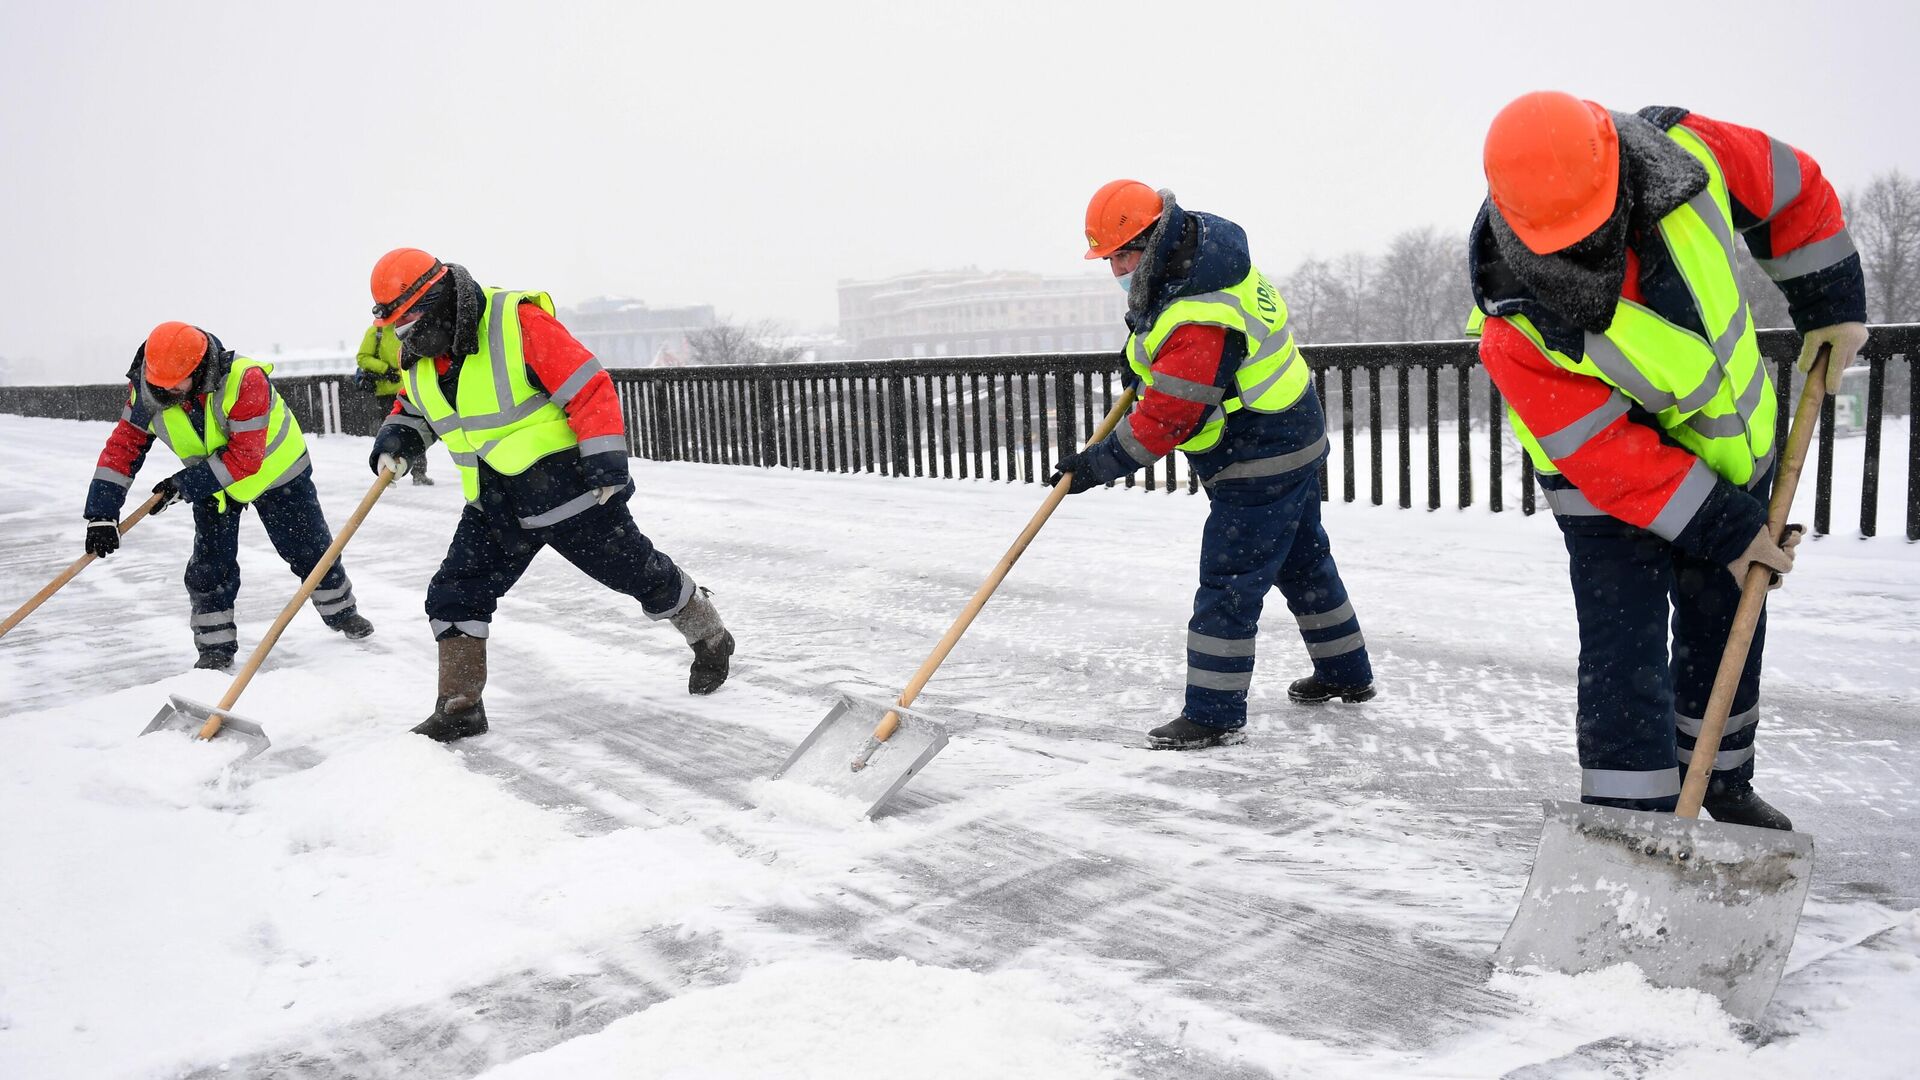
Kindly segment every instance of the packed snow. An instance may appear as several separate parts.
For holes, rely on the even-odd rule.
[[[435,655],[420,604],[461,504],[449,462],[435,451],[439,486],[388,491],[348,550],[347,566],[376,635],[351,644],[302,612],[235,708],[274,739],[269,752],[236,768],[232,743],[137,733],[171,693],[216,701],[230,676],[193,670],[182,571],[192,520],[177,508],[148,521],[0,643],[0,1073],[40,1080],[167,1077],[1347,1077],[1909,1076],[1920,997],[1920,674],[1920,554],[1883,507],[1883,537],[1810,540],[1771,609],[1758,783],[1816,842],[1816,877],[1786,976],[1761,1026],[1736,1025],[1704,994],[1652,988],[1630,967],[1573,976],[1494,972],[1488,962],[1526,882],[1544,799],[1578,797],[1572,726],[1575,633],[1560,537],[1547,516],[1329,504],[1327,524],[1373,655],[1382,695],[1367,706],[1292,707],[1283,688],[1307,663],[1277,594],[1268,612],[1247,744],[1192,754],[1149,753],[1140,734],[1177,711],[1204,498],[1114,490],[1069,498],[916,704],[950,728],[952,743],[873,821],[817,791],[766,779],[839,696],[893,697],[1041,500],[1037,486],[634,462],[637,520],[713,594],[740,643],[733,680],[713,698],[688,698],[681,639],[550,555],[536,561],[494,622],[488,735],[446,748],[406,733],[432,706]],[[0,416],[0,614],[11,611],[81,552],[80,504],[108,425]],[[297,585],[253,523],[243,527],[242,657]],[[367,490],[366,438],[314,438],[315,482],[336,526]],[[1835,489],[1857,494],[1861,441],[1839,444]],[[174,465],[157,449],[136,492]]]

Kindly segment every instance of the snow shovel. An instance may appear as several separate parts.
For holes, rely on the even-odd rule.
[[[1627,962],[1637,965],[1652,986],[1699,989],[1718,998],[1729,1015],[1756,1022],[1766,1008],[1782,975],[1811,880],[1813,842],[1806,834],[1699,820],[1700,811],[1718,747],[1772,576],[1768,567],[1750,566],[1674,816],[1567,802],[1549,802],[1535,864],[1518,911],[1496,955],[1495,964],[1577,974]],[[1780,542],[1825,390],[1825,350],[1808,372],[1771,500],[1768,527]]]
[[[5,635],[97,558],[91,554],[84,554],[58,575],[46,586],[0,623],[0,638]],[[156,493],[116,526],[118,533],[123,536],[160,504],[163,495]]]
[[[772,777],[799,781],[866,805],[865,816],[870,816],[945,746],[949,735],[939,722],[909,712],[911,705],[1070,489],[1070,473],[1054,486],[1039,509],[923,663],[890,709],[843,696]],[[1129,389],[1118,399],[1085,446],[1092,447],[1109,434],[1133,402],[1136,393]]]
[[[265,751],[271,743],[260,725],[229,712],[287,626],[334,563],[369,511],[396,476],[389,469],[382,469],[371,488],[254,650],[217,705],[211,706],[173,694],[142,732],[141,736],[165,729],[185,731],[205,741],[224,733],[244,743],[247,749],[232,763],[238,765]]]

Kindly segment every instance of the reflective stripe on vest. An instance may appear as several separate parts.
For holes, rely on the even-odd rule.
[[[1710,177],[1706,189],[1659,221],[1659,234],[1687,286],[1705,337],[1665,318],[1647,306],[1621,298],[1606,332],[1585,334],[1582,357],[1576,359],[1548,347],[1540,331],[1522,314],[1506,319],[1558,366],[1603,380],[1652,415],[1666,433],[1727,480],[1743,487],[1766,470],[1773,457],[1776,404],[1769,373],[1758,349],[1751,317],[1736,276],[1730,203],[1723,174],[1710,150],[1691,132],[1676,126],[1667,134],[1701,161]],[[1558,473],[1553,456],[1568,457],[1584,440],[1533,437],[1509,405],[1515,429],[1539,472]]]
[[[1279,293],[1255,267],[1239,283],[1225,290],[1177,299],[1160,313],[1146,335],[1130,335],[1127,345],[1128,363],[1145,388],[1156,385],[1151,366],[1153,357],[1178,326],[1189,324],[1216,325],[1246,337],[1246,356],[1236,371],[1236,394],[1214,403],[1200,429],[1178,448],[1191,453],[1204,453],[1220,442],[1229,415],[1242,409],[1275,414],[1297,403],[1311,379],[1287,325],[1287,308]],[[1166,389],[1187,400],[1209,400],[1188,390],[1195,385],[1179,379],[1180,386]],[[1211,387],[1195,389],[1217,394]]]
[[[521,302],[532,302],[551,315],[555,308],[546,293],[514,292],[485,288],[486,305],[479,329],[479,350],[462,360],[453,402],[447,401],[431,359],[408,365],[404,375],[408,396],[447,448],[461,474],[463,493],[470,503],[479,500],[478,464],[482,461],[499,473],[516,476],[543,458],[578,445],[563,409],[533,385],[529,378],[517,310]]]
[[[161,439],[188,467],[205,461],[221,487],[220,500],[230,497],[245,504],[298,475],[307,457],[303,433],[283,398],[269,384],[270,408],[266,416],[236,423],[228,420],[228,413],[237,401],[246,371],[257,369],[269,375],[273,365],[237,356],[228,370],[221,395],[209,395],[203,406],[202,429],[197,431],[182,405],[160,410],[147,429]],[[236,482],[218,456],[235,431],[265,430],[267,436],[260,466],[253,474]]]

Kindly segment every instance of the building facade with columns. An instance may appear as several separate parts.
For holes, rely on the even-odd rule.
[[[1125,296],[1107,274],[1055,276],[1009,271],[982,271],[970,269],[922,272],[869,281],[844,280],[839,284],[840,332],[855,359],[963,356],[1028,353],[1117,352],[1125,342]]]

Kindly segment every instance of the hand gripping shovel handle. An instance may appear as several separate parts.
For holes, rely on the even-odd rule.
[[[396,479],[392,470],[382,469],[374,483],[349,519],[335,535],[333,541],[264,636],[198,733],[199,739],[211,739],[218,733],[224,721],[224,711],[232,707],[281,635],[318,584],[338,559],[345,546],[384,491]]]
[[[910,706],[1019,558],[1031,543],[1057,506],[1071,490],[1071,473],[1063,475],[1024,529],[995,567],[899,696],[896,703],[901,709]],[[900,722],[899,712],[890,710],[876,727],[871,737],[855,757],[850,766],[853,771],[863,769],[874,751],[894,734]],[[1137,392],[1129,388],[1115,403],[1083,448],[1089,448],[1108,437],[1133,403]]]
[[[1697,819],[1704,799],[1712,768],[1771,582],[1772,570],[1756,562],[1747,568],[1740,598],[1677,805],[1676,816]],[[1808,372],[1788,437],[1788,442],[1773,488],[1766,527],[1776,543],[1781,542],[1808,448],[1814,433],[1825,393],[1830,348],[1823,346]]]
[[[89,553],[80,557],[0,624],[0,637],[2,637],[75,577],[97,557]],[[135,525],[154,510],[166,496],[157,492],[117,525],[118,534],[125,535]]]

